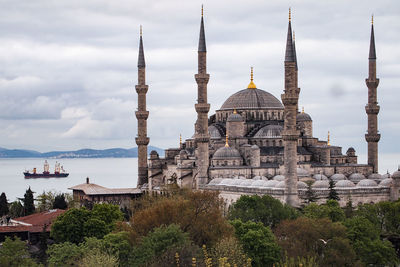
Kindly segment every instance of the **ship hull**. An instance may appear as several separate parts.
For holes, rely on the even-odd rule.
[[[24,172],[24,175],[26,179],[35,178],[63,178],[68,177],[69,173],[34,173]]]

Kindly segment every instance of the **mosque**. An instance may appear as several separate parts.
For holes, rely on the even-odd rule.
[[[148,90],[145,80],[145,62],[142,33],[140,36],[138,67],[138,84],[136,88],[138,96],[138,108],[136,112],[138,123],[138,134],[135,141],[138,146],[138,187],[145,191],[162,191],[167,184],[176,183],[178,186],[203,190],[217,190],[229,205],[243,194],[268,194],[292,206],[299,206],[306,201],[307,181],[313,182],[311,187],[320,202],[324,202],[328,195],[329,179],[333,180],[342,205],[351,200],[354,204],[376,202],[386,200],[397,200],[399,196],[400,173],[378,175],[378,144],[380,137],[378,130],[378,114],[380,108],[377,101],[377,88],[380,80],[376,77],[376,58],[373,20],[371,27],[369,58],[369,74],[365,82],[368,94],[368,102],[365,107],[368,118],[367,132],[365,139],[368,145],[368,164],[358,163],[355,148],[349,147],[344,151],[342,147],[331,144],[329,139],[323,140],[313,136],[313,118],[298,107],[298,101],[301,91],[298,84],[298,69],[295,44],[295,40],[292,34],[291,16],[289,10],[289,17],[284,66],[284,90],[279,98],[257,87],[253,79],[253,68],[249,85],[230,96],[214,114],[209,115],[210,105],[207,101],[207,86],[210,76],[207,72],[207,53],[203,13],[201,19],[198,52],[198,73],[194,75],[198,86],[198,95],[195,107],[197,118],[194,129],[194,134],[191,138],[181,141],[179,147],[166,149],[164,157],[160,157],[156,151],[151,151],[149,159],[147,155],[147,146],[149,142],[147,135],[147,120],[150,112],[146,110],[146,94]]]

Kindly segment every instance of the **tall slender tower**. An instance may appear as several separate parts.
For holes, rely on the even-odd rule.
[[[299,134],[298,130],[296,128],[297,107],[300,90],[296,85],[297,85],[296,77],[297,78],[296,62],[295,53],[293,45],[291,23],[291,14],[289,8],[289,19],[288,28],[286,49],[284,65],[285,70],[284,93],[280,96],[284,105],[284,128],[282,136],[284,143],[284,158],[285,178],[286,186],[285,191],[286,199],[286,203],[295,207],[299,206],[297,183],[297,145]]]
[[[195,74],[195,79],[198,86],[198,101],[195,105],[195,109],[197,113],[197,120],[195,126],[196,159],[197,175],[196,186],[207,183],[208,179],[209,155],[209,144],[208,121],[208,113],[211,105],[207,103],[207,86],[210,76],[207,72],[206,65],[206,45],[204,29],[203,8],[202,8],[200,31],[198,51],[198,74]]]
[[[138,97],[138,109],[135,113],[136,117],[138,121],[138,134],[136,138],[136,143],[138,146],[138,187],[148,182],[147,150],[147,146],[149,142],[149,138],[147,136],[147,119],[149,115],[149,111],[146,110],[146,94],[148,90],[148,86],[145,81],[145,62],[143,46],[142,33],[142,27],[140,27],[140,39],[138,61],[138,85],[135,86]]]
[[[373,172],[376,173],[378,172],[378,143],[380,139],[380,135],[378,132],[378,123],[377,116],[379,112],[380,108],[377,101],[377,88],[379,84],[379,80],[376,76],[376,56],[374,34],[373,17],[372,15],[371,26],[370,48],[369,55],[369,75],[366,80],[366,84],[368,88],[368,103],[365,108],[368,118],[368,133],[364,136],[368,144],[368,164],[373,166]]]

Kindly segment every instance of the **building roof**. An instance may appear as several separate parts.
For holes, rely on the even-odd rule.
[[[67,189],[74,190],[79,190],[83,191],[86,195],[101,195],[120,194],[139,194],[143,192],[140,189],[136,188],[114,188],[112,189],[103,187],[96,184],[90,183],[85,183],[83,184],[77,185],[69,188]]]
[[[259,89],[245,89],[240,91],[239,91],[229,97],[220,108],[221,110],[242,109],[272,109],[270,108],[277,109],[283,109],[283,105],[276,97],[269,93],[263,90]]]
[[[237,158],[241,158],[241,156],[238,150],[237,150],[233,147],[226,146],[220,148],[214,153],[213,158],[214,159],[220,159]]]
[[[256,138],[278,138],[282,136],[283,127],[280,125],[268,125],[263,127],[253,136]]]
[[[0,232],[4,233],[17,232],[42,232],[45,224],[46,226],[46,231],[49,231],[51,224],[57,217],[65,212],[65,210],[57,209],[46,211],[39,213],[37,213],[30,215],[13,219],[10,220],[10,224],[5,226],[0,226]]]

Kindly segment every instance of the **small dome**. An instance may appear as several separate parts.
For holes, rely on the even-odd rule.
[[[298,180],[297,185],[298,189],[307,189],[308,187],[308,186],[305,182],[299,181]]]
[[[274,188],[281,189],[282,189],[286,188],[286,184],[285,181],[281,181],[277,183]]]
[[[224,179],[218,184],[223,185],[231,185],[238,179],[226,178]]]
[[[273,180],[280,181],[284,181],[285,180],[285,176],[281,175],[277,175],[273,177]]]
[[[389,172],[387,172],[387,173],[382,175],[383,180],[384,179],[389,178],[391,178],[391,176]]]
[[[219,159],[236,158],[241,158],[239,151],[232,147],[229,147],[225,146],[220,148],[214,153],[213,158],[214,159]]]
[[[241,115],[237,113],[233,112],[235,113],[230,114],[227,119],[227,122],[242,122],[244,121]]]
[[[317,181],[322,180],[328,180],[328,178],[323,174],[316,174],[312,177]]]
[[[254,138],[280,138],[282,135],[283,127],[280,125],[268,125],[263,127],[259,130],[257,132],[254,136]]]
[[[269,93],[263,90],[257,89],[245,89],[240,91],[239,91],[229,97],[223,104],[220,109],[222,110],[237,109],[251,109],[268,108],[283,109],[283,105],[276,97]]]
[[[243,176],[238,176],[238,179],[247,179]]]
[[[312,121],[312,120],[309,114],[302,112],[303,113],[299,113],[297,116],[296,120],[299,122],[308,121]]]
[[[358,173],[354,173],[350,175],[348,179],[354,183],[357,183],[362,180],[366,178],[365,177],[363,174]]]
[[[393,181],[393,179],[391,178],[386,178],[382,180],[379,184],[379,186],[384,187],[390,187],[392,185]]]
[[[377,183],[373,180],[367,179],[363,179],[357,183],[357,187],[376,187],[377,185]]]
[[[344,174],[339,173],[335,174],[334,174],[329,178],[335,182],[342,180],[346,180],[346,176]]]
[[[264,185],[265,187],[269,187],[272,188],[276,186],[279,182],[280,181],[274,180],[268,180]]]
[[[312,188],[322,189],[326,189],[329,188],[329,181],[325,180],[318,180],[312,184]]]
[[[297,175],[303,177],[309,176],[309,172],[305,169],[301,168],[297,168]]]
[[[339,180],[335,185],[336,188],[342,188],[355,187],[355,184],[349,180]]]
[[[264,185],[268,182],[267,181],[261,180],[256,180],[255,182],[254,180],[251,186],[252,187],[258,187],[256,188],[263,187],[267,187]]]
[[[253,150],[257,150],[260,148],[258,146],[254,144],[254,145],[251,146],[251,149]]]
[[[262,180],[261,176],[255,176],[251,179],[256,180]]]
[[[209,185],[216,185],[220,184],[223,179],[224,178],[216,178],[212,179],[209,183]]]
[[[400,168],[392,174],[391,178],[394,179],[400,179]]]
[[[222,137],[219,131],[214,125],[210,125],[208,128],[208,132],[210,136],[210,138],[222,138]],[[195,138],[195,136],[191,137],[194,138]]]
[[[249,179],[245,179],[247,180],[240,180],[240,183],[237,185],[244,186],[251,186],[254,181],[255,180]]]
[[[374,173],[370,175],[369,174],[368,179],[374,180],[375,182],[379,182],[385,178],[381,177],[383,176],[377,173]]]
[[[355,153],[355,149],[353,147],[349,147],[347,151],[348,154],[350,152]]]

